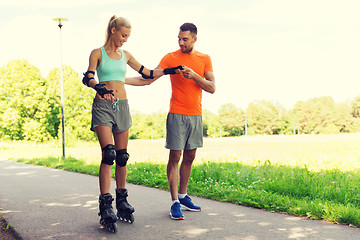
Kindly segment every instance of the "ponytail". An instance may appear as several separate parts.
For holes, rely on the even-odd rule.
[[[105,45],[109,40],[111,35],[111,31],[114,26],[117,31],[122,27],[132,28],[131,27],[131,25],[129,21],[125,18],[121,17],[117,17],[114,15],[110,18],[106,32],[105,39]]]

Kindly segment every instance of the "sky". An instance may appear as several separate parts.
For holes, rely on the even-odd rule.
[[[305,101],[315,97],[330,96],[338,103],[350,102],[360,94],[360,19],[358,15],[360,8],[360,1],[354,0],[335,1],[331,0],[221,0],[185,0],[181,1],[165,0],[63,0],[59,1],[39,0],[0,0],[0,67],[14,59],[26,59],[40,70],[45,78],[52,68],[58,68],[61,62],[65,65],[70,65],[81,76],[87,69],[90,52],[104,44],[106,28],[111,15],[126,17],[132,24],[131,36],[122,48],[128,51],[142,64],[151,69],[155,68],[166,53],[179,49],[177,39],[179,28],[184,22],[193,22],[198,28],[198,40],[195,45],[195,49],[211,56],[216,82],[216,91],[213,95],[203,91],[203,108],[217,113],[222,105],[231,103],[245,111],[249,103],[259,100],[269,100],[290,110],[299,101]],[[168,110],[171,91],[169,78],[166,76],[159,79],[151,85],[142,87],[126,86],[130,108],[148,114],[155,112]],[[58,17],[68,18],[60,33],[57,23],[51,20]],[[137,76],[137,73],[128,67],[127,76]],[[62,41],[60,52],[60,34]],[[91,91],[84,87],[84,91]]]

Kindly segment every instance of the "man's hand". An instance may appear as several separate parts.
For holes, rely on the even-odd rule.
[[[199,75],[193,70],[190,68],[186,66],[183,66],[183,70],[181,71],[183,75],[185,78],[194,80],[203,90],[210,93],[214,93],[215,91],[215,78],[213,74],[213,72],[205,72],[205,79]]]
[[[196,73],[190,68],[186,66],[183,66],[183,70],[181,71],[184,77],[190,79],[194,79],[196,75]]]

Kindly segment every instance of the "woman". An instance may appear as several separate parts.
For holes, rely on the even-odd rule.
[[[120,49],[126,41],[127,42],[131,32],[131,26],[128,20],[124,18],[113,16],[109,21],[106,33],[106,40],[104,46],[93,50],[90,55],[88,71],[84,74],[83,83],[89,87],[93,88],[97,91],[92,108],[92,117],[91,130],[96,132],[102,151],[102,161],[100,167],[99,176],[100,194],[99,199],[100,217],[101,215],[100,223],[106,226],[110,226],[110,230],[116,231],[116,227],[115,223],[118,217],[123,220],[126,220],[132,223],[134,220],[133,216],[134,208],[128,203],[127,198],[128,194],[125,187],[127,170],[126,165],[129,155],[127,152],[128,138],[128,131],[132,124],[127,97],[124,85],[127,64],[142,75],[144,79],[153,79],[164,75],[163,70],[150,70],[144,67],[127,51]],[[115,161],[116,165],[115,171],[116,189],[116,207],[118,212],[116,216],[112,207],[112,202],[114,199],[110,193],[111,175],[111,168]],[[178,68],[167,69],[166,74],[179,72]],[[94,78],[96,69],[99,83]]]

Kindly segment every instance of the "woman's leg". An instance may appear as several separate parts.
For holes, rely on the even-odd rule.
[[[124,189],[126,184],[126,181],[127,169],[126,165],[122,167],[117,164],[116,163],[115,174],[115,179],[116,181],[117,189]],[[119,133],[114,134],[115,146],[115,148],[117,151],[123,149],[127,149],[128,141],[128,135],[129,131],[127,129],[126,131]]]
[[[112,165],[101,163],[100,166],[99,175],[99,179],[100,193],[103,194],[108,193],[110,192],[111,178],[111,169]],[[113,144],[112,131],[113,130],[109,127],[105,126],[97,126],[95,129],[100,145],[101,149],[110,144]],[[104,155],[103,151],[102,154],[102,160],[104,156]]]

